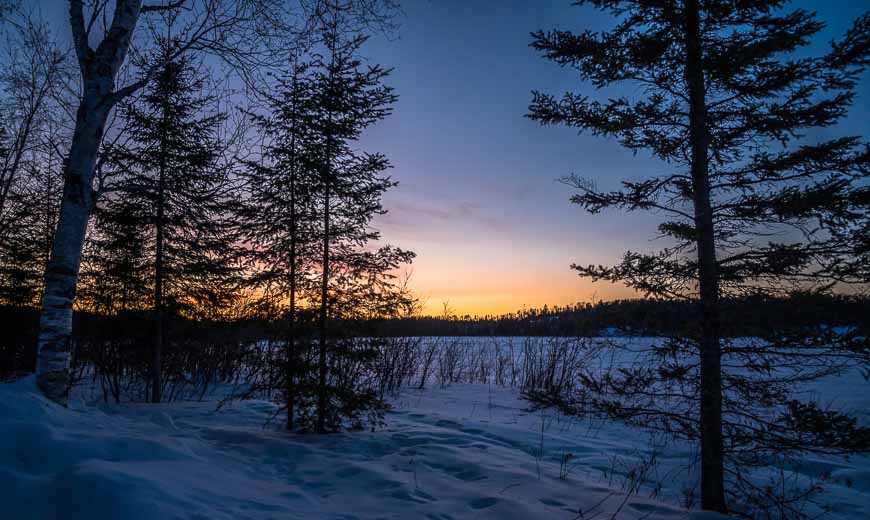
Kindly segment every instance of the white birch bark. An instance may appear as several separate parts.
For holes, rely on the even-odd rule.
[[[130,39],[140,15],[141,0],[117,0],[110,28],[95,50],[90,47],[81,0],[70,0],[70,20],[74,43],[82,77],[83,88],[70,150],[64,170],[64,186],[57,229],[46,274],[38,341],[37,384],[45,396],[66,407],[71,380],[69,370],[72,346],[72,309],[79,271],[82,249],[87,225],[95,200],[93,186],[94,167],[110,110],[124,94],[115,91],[115,79],[129,49]]]

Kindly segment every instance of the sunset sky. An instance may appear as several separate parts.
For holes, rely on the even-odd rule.
[[[363,141],[367,149],[387,153],[395,167],[391,174],[401,185],[385,197],[389,214],[377,222],[386,240],[419,253],[413,267],[412,285],[428,303],[426,312],[439,313],[444,300],[459,314],[505,313],[523,308],[629,296],[635,294],[624,287],[581,279],[569,269],[571,263],[614,263],[626,248],[652,251],[661,245],[654,242],[657,215],[607,212],[591,216],[568,202],[572,191],[556,179],[572,173],[595,179],[600,188],[616,188],[619,181],[667,171],[667,166],[640,155],[634,156],[616,143],[562,128],[543,127],[524,118],[532,89],[555,93],[571,90],[594,93],[569,70],[560,68],[542,59],[528,46],[532,30],[558,28],[581,30],[607,27],[610,18],[590,9],[572,7],[568,0],[483,2],[462,0],[407,0],[401,28],[393,40],[372,38],[365,51],[372,60],[396,69],[389,81],[400,96],[394,115],[370,131]],[[815,10],[830,24],[814,48],[823,49],[826,42],[842,33],[867,6],[865,0],[803,0],[791,5]],[[866,135],[870,127],[866,75],[856,105],[842,131]]]
[[[591,216],[569,202],[572,190],[557,180],[573,172],[596,181],[600,189],[616,188],[623,179],[636,179],[668,171],[668,166],[640,154],[635,156],[615,142],[557,127],[543,127],[524,118],[533,89],[559,94],[568,90],[594,95],[592,87],[583,84],[571,70],[558,68],[529,48],[530,32],[540,29],[600,29],[610,25],[611,17],[591,9],[571,6],[571,0],[404,0],[400,29],[390,37],[374,36],[362,50],[372,61],[395,69],[388,81],[400,96],[393,115],[366,132],[361,147],[368,151],[385,153],[395,166],[390,175],[401,184],[386,195],[384,204],[390,213],[375,222],[385,241],[417,252],[410,284],[427,303],[425,312],[438,314],[446,300],[457,314],[503,313],[530,307],[634,296],[626,287],[580,279],[569,267],[572,262],[614,264],[627,248],[650,252],[662,246],[653,241],[658,215],[606,212]],[[841,35],[868,6],[866,0],[796,0],[790,5],[817,11],[829,25],[812,47],[823,51],[828,41]],[[870,81],[865,73],[854,108],[843,126],[829,134],[868,134],[870,130]],[[44,7],[62,35],[69,35],[65,0],[45,0]],[[616,93],[630,95],[635,91],[628,89]]]

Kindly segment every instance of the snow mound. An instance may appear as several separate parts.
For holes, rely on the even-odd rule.
[[[187,505],[184,497],[171,492],[159,472],[178,471],[201,462],[180,439],[173,440],[134,423],[109,416],[97,410],[68,410],[51,403],[39,394],[32,377],[0,387],[0,503],[13,506],[12,518],[113,518],[146,519],[172,516],[169,508]]]
[[[41,397],[31,377],[11,384],[0,385],[0,499],[6,519],[122,519],[417,518],[443,519],[460,518],[576,518],[582,509],[584,517],[665,519],[715,517],[685,511],[634,495],[628,497],[579,471],[561,480],[553,454],[562,440],[558,433],[535,431],[537,416],[523,411],[524,404],[506,390],[494,395],[486,386],[459,385],[453,388],[405,393],[389,415],[386,430],[325,436],[289,435],[269,420],[277,410],[270,402],[248,400],[217,411],[214,403],[185,403],[61,408]],[[571,448],[588,461],[606,460],[607,441]]]

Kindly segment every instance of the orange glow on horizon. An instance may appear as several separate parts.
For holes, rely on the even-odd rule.
[[[603,282],[596,282],[580,277],[566,265],[544,266],[531,266],[529,270],[510,265],[477,266],[475,262],[460,262],[422,255],[415,262],[409,285],[424,303],[422,311],[425,316],[442,316],[445,301],[455,316],[481,316],[507,314],[531,308],[562,306],[575,303],[638,297],[638,293],[624,286]]]
[[[536,308],[541,309],[545,304],[549,307],[597,301],[603,301],[626,298],[635,298],[639,295],[632,290],[614,285],[611,291],[596,290],[590,287],[589,294],[585,297],[574,297],[567,295],[541,293],[535,294],[469,294],[452,297],[448,294],[421,294],[421,298],[425,303],[421,314],[428,316],[441,316],[443,312],[443,303],[447,302],[454,316],[460,317],[468,315],[481,317],[489,315],[499,315],[517,312],[525,309]]]

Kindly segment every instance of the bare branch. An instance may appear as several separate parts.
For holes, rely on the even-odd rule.
[[[186,2],[186,0],[178,0],[165,5],[143,5],[140,9],[140,13],[153,12],[166,11],[176,9],[182,7]]]

